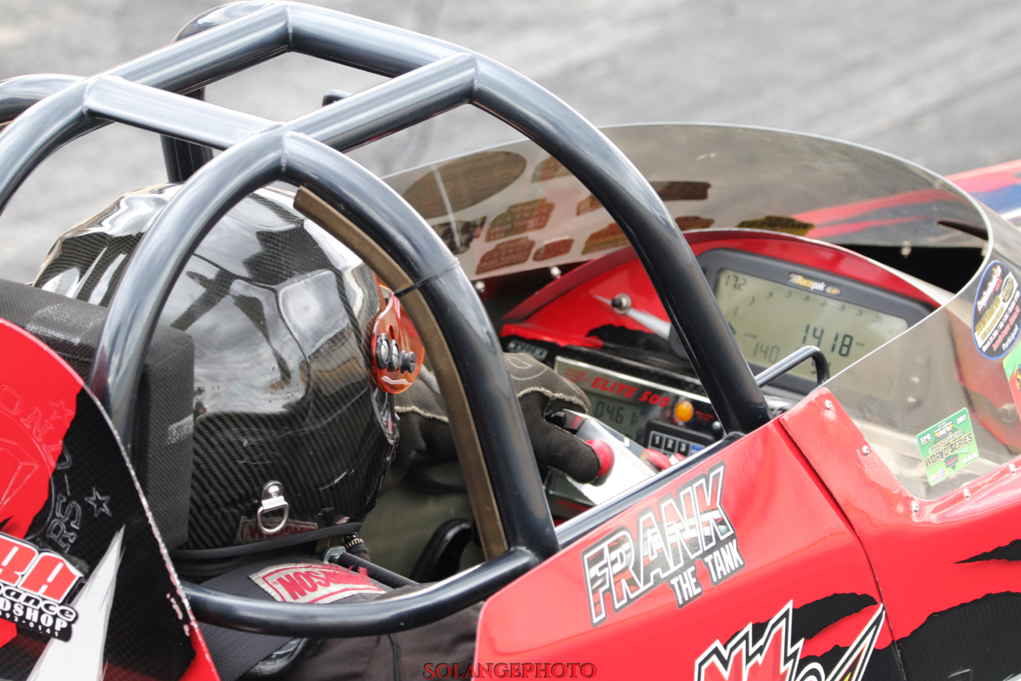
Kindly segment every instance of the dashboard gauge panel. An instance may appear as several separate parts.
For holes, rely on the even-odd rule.
[[[553,365],[557,372],[577,385],[589,398],[591,405],[590,414],[625,436],[645,446],[671,456],[676,455],[683,457],[695,453],[722,436],[722,429],[709,402],[704,396],[684,391],[558,355]]]
[[[722,248],[706,251],[698,259],[744,356],[757,373],[802,347],[812,345],[821,348],[829,362],[832,376],[898,335],[927,315],[931,310],[920,302],[850,279],[802,265],[734,250]],[[815,386],[815,371],[812,363],[803,363],[787,376],[786,387],[803,393]]]
[[[692,453],[724,435],[678,336],[671,330],[667,315],[633,250],[623,249],[578,267],[534,294],[505,315],[501,334],[506,350],[532,354],[578,385],[592,401],[591,414],[639,444],[676,458]],[[926,317],[939,303],[910,280],[849,250],[787,235],[739,230],[706,231],[685,234],[749,365],[757,374],[807,344],[824,351],[833,376]],[[786,410],[815,387],[814,365],[805,363],[772,382],[763,390],[772,410]]]

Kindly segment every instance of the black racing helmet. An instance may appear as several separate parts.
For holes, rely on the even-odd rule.
[[[397,436],[392,397],[373,380],[373,324],[387,301],[387,292],[363,262],[319,227],[294,211],[288,193],[264,188],[239,203],[219,221],[189,260],[161,313],[160,324],[188,333],[195,345],[193,416],[176,425],[181,432],[193,429],[193,466],[187,512],[187,539],[169,548],[206,549],[231,546],[344,525],[361,519],[371,508],[394,453]],[[34,283],[36,287],[105,307],[109,304],[131,254],[147,229],[180,188],[174,184],[132,192],[59,238]],[[179,528],[159,527],[164,536],[185,537]]]

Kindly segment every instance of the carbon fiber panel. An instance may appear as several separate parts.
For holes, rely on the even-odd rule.
[[[174,548],[186,541],[189,486],[187,479],[192,467],[191,391],[194,347],[187,335],[161,325],[156,331],[146,360],[135,418],[132,448],[136,474],[146,495],[155,520],[167,545]],[[103,308],[58,296],[20,284],[0,280],[0,316],[36,336],[64,359],[82,378],[86,380],[100,330],[106,315]]]

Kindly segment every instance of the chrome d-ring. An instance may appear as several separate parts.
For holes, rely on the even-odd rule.
[[[262,498],[256,516],[257,526],[259,530],[268,535],[274,534],[282,530],[287,522],[289,514],[289,504],[284,497],[282,485],[279,481],[270,481],[265,484],[262,491]],[[269,513],[283,510],[283,517],[275,527],[267,527],[263,522],[263,513]]]

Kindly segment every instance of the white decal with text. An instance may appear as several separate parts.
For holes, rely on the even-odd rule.
[[[621,526],[582,553],[592,625],[596,626],[607,619],[608,607],[617,612],[660,584],[670,583],[679,608],[702,594],[704,587],[697,576],[697,561],[701,561],[715,586],[742,568],[745,563],[739,549],[735,530],[721,503],[725,469],[722,463],[671,492],[661,496],[640,511],[634,526]]]

